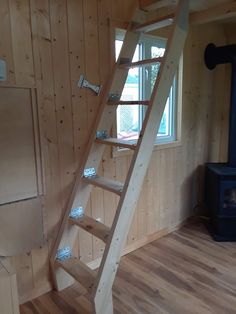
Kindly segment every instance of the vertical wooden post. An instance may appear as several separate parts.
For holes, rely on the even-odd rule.
[[[19,303],[17,287],[16,276],[15,270],[13,268],[10,262],[7,258],[3,257],[0,257],[0,310],[1,314],[19,314]]]
[[[112,314],[114,313],[113,308],[113,302],[112,291],[113,290],[109,291],[107,296],[108,297],[104,298],[104,301],[101,307],[99,309],[98,307],[96,303],[95,302],[94,314]]]

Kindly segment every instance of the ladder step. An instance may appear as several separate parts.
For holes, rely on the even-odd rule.
[[[148,106],[150,103],[150,101],[148,100],[138,100],[130,101],[120,100],[116,101],[115,99],[115,101],[109,100],[108,103],[108,105],[144,105]]]
[[[170,6],[175,5],[177,4],[178,0],[161,0],[157,1],[151,0],[140,0],[140,8],[147,11],[153,11],[162,8]]]
[[[145,100],[131,101],[124,101],[120,100],[119,103],[121,105],[147,105],[147,107],[150,103],[150,102],[149,100]]]
[[[90,177],[84,177],[83,180],[87,183],[104,189],[119,195],[121,195],[123,190],[123,183],[102,177],[96,176],[92,176]]]
[[[96,276],[96,272],[91,269],[85,264],[75,257],[71,257],[63,261],[56,260],[56,262],[57,266],[61,267],[77,281],[78,281],[89,293],[93,287]]]
[[[124,140],[116,138],[109,138],[105,139],[96,139],[96,142],[102,144],[118,147],[123,148],[129,148],[127,149],[135,150],[137,141],[135,141],[135,143],[128,142],[127,140]]]
[[[159,58],[154,58],[142,60],[136,62],[120,64],[119,67],[119,68],[124,69],[137,67],[141,67],[148,66],[154,64],[159,63],[161,62],[163,58],[161,57],[157,57]]]
[[[163,17],[159,18],[156,19],[145,23],[134,27],[133,30],[146,33],[147,32],[151,32],[151,31],[166,27],[172,24],[175,16],[174,14],[170,14]]]
[[[78,219],[73,218],[69,218],[69,222],[76,225],[93,235],[100,239],[106,243],[107,240],[109,236],[110,230],[111,229],[102,223],[88,216],[84,215],[83,216],[76,218]]]

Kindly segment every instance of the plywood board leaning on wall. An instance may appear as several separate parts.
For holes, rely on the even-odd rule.
[[[43,226],[41,206],[41,202],[39,198],[27,200],[26,201],[9,204],[0,207],[0,256],[12,256],[28,252],[34,249],[38,248],[42,245],[44,241],[43,232]]]
[[[31,94],[30,89],[20,88],[8,88],[0,87],[0,145],[1,149],[0,162],[0,204],[12,202],[28,198],[36,197],[38,193],[36,161],[33,119],[33,112],[31,102]]]
[[[29,88],[20,88],[0,87],[0,145],[1,149],[0,160],[0,205],[0,245],[0,256],[11,256],[24,253],[41,246],[43,242],[43,232],[42,205],[39,196],[42,192],[40,158],[40,149],[38,139],[37,116],[35,112],[34,91]]]

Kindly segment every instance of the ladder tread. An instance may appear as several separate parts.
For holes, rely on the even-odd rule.
[[[132,101],[120,100],[116,101],[115,99],[115,101],[109,100],[108,103],[108,105],[144,105],[148,106],[150,104],[150,100],[130,100]]]
[[[124,69],[138,67],[142,67],[152,65],[156,63],[160,63],[161,62],[163,58],[161,57],[156,57],[158,58],[154,58],[146,59],[135,62],[121,64],[120,63],[119,68]]]
[[[93,235],[100,239],[106,243],[110,233],[110,228],[105,225],[102,223],[96,220],[91,217],[84,215],[77,218],[69,218],[69,222],[76,225]]]
[[[155,19],[139,25],[134,26],[133,30],[139,31],[142,32],[150,32],[157,29],[163,28],[172,24],[175,16],[173,13],[165,16],[159,17]]]
[[[93,287],[94,283],[97,273],[91,269],[84,263],[74,256],[63,261],[57,260],[56,259],[56,264],[60,267],[62,268],[69,274],[77,281],[89,292],[90,292]]]
[[[98,176],[92,176],[90,177],[84,177],[83,180],[87,183],[104,189],[119,195],[121,195],[123,190],[123,183],[113,180]]]
[[[149,11],[153,11],[158,9],[165,8],[169,6],[172,6],[177,4],[178,0],[161,0],[157,1],[151,0],[140,0],[140,8],[143,10]]]
[[[105,139],[96,139],[96,142],[99,143],[108,145],[113,146],[124,148],[129,148],[127,149],[135,150],[137,142],[138,141],[132,142],[116,138],[109,138]]]

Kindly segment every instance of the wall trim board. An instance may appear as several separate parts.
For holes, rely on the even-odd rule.
[[[43,195],[45,190],[44,181],[45,181],[44,176],[45,176],[43,160],[42,149],[42,141],[41,134],[40,121],[38,109],[37,94],[37,89],[35,88],[31,88],[32,111],[33,119],[33,126],[34,136],[35,150],[36,170],[37,179],[38,191],[38,196],[42,196]]]

